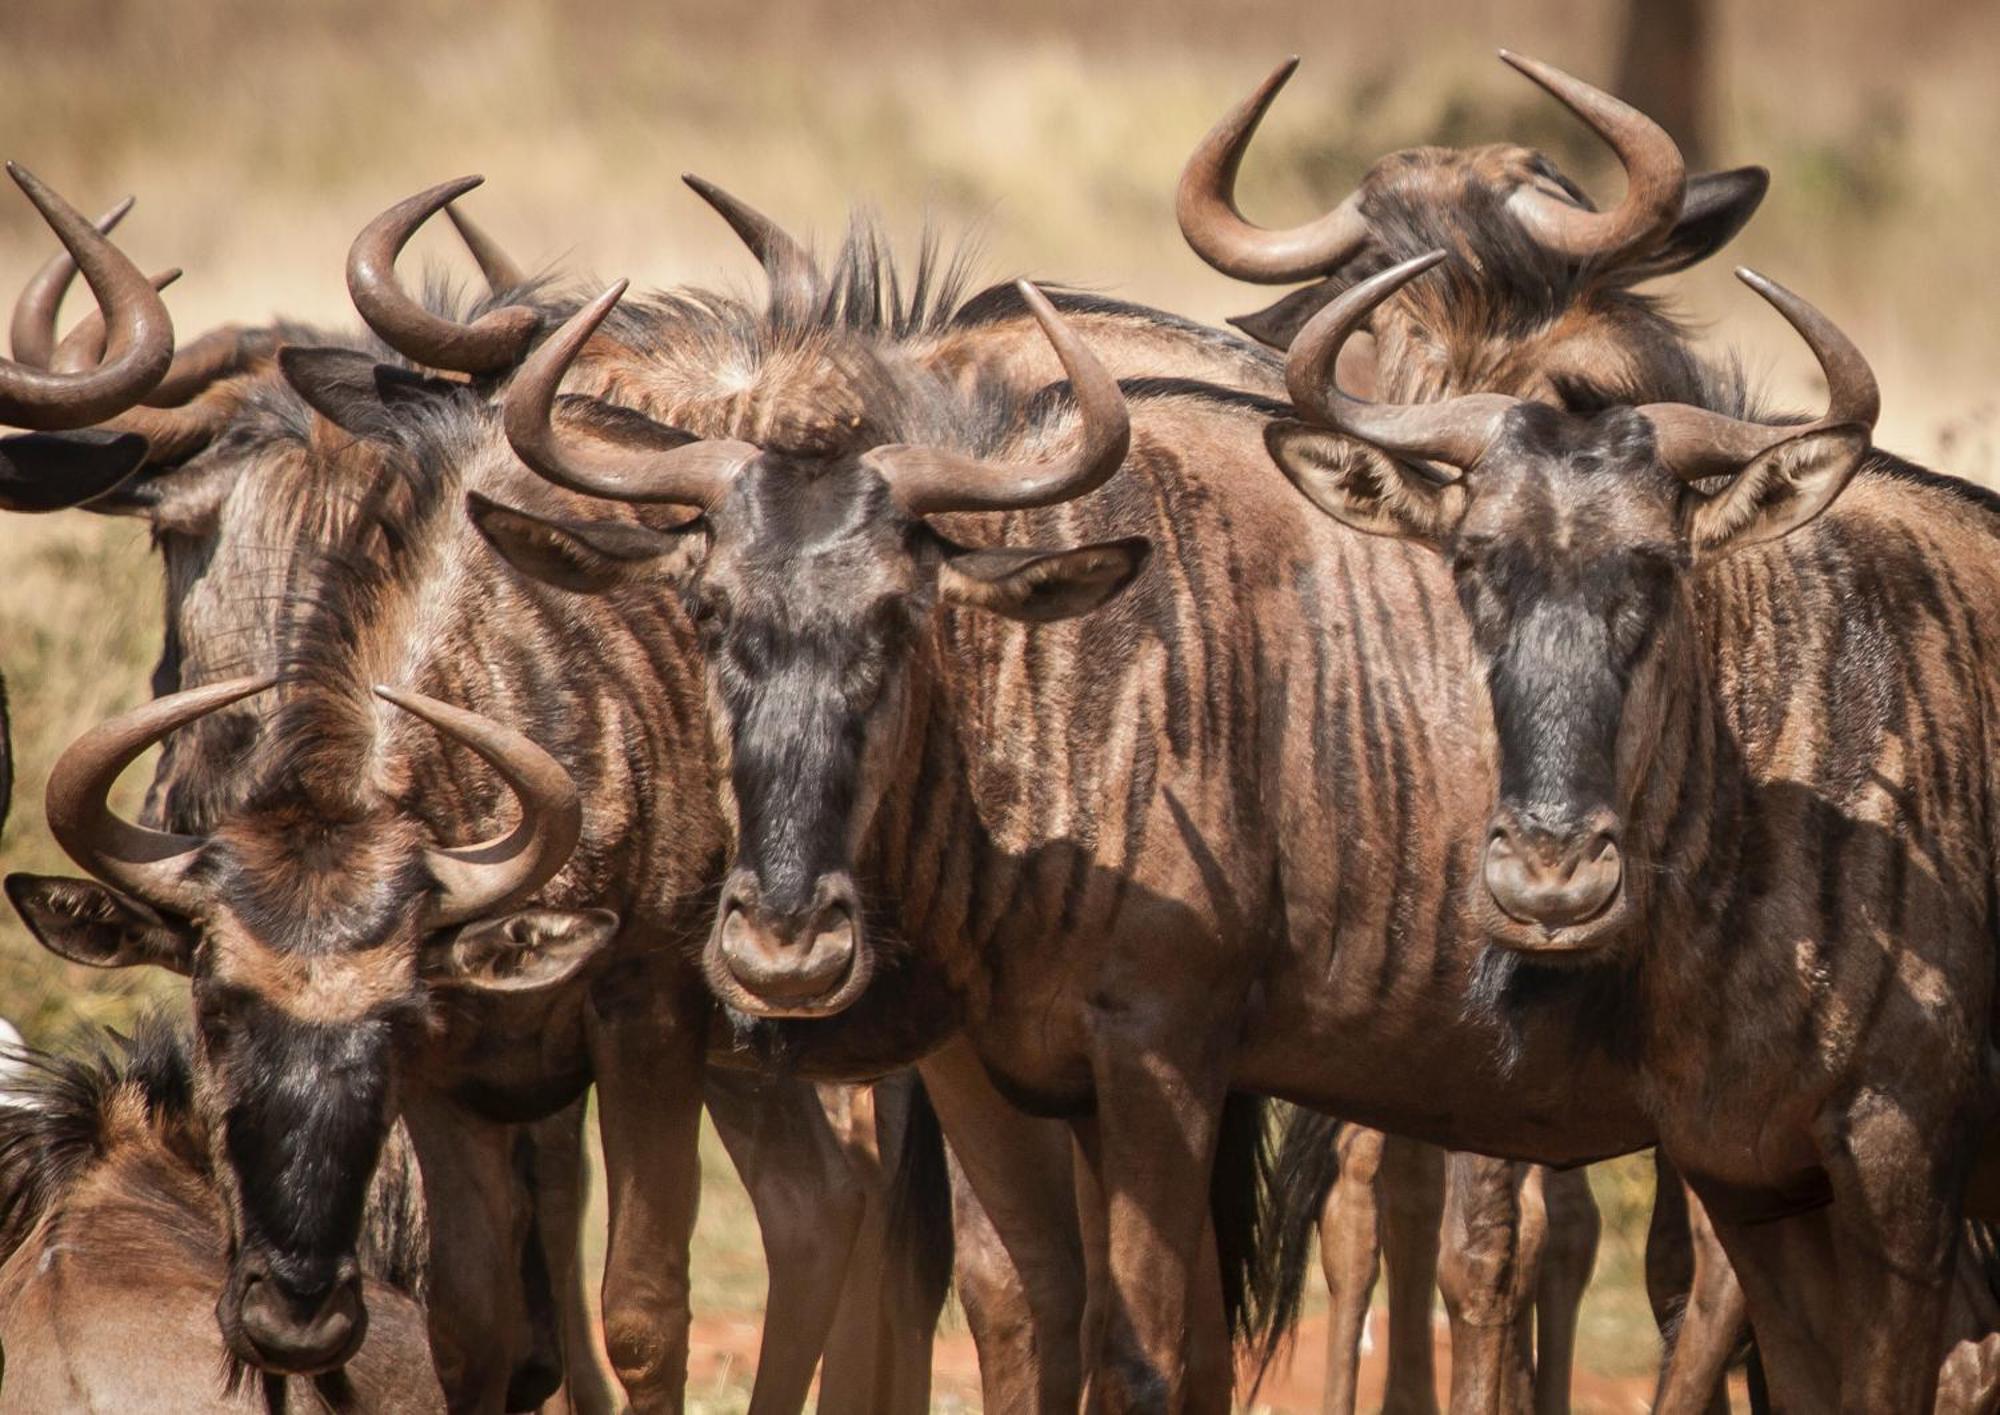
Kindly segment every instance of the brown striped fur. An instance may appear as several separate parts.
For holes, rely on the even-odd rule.
[[[252,1380],[218,1339],[212,1309],[226,1263],[220,1209],[200,1117],[193,1107],[188,1044],[154,1017],[143,1024],[135,1041],[88,1061],[30,1053],[11,1056],[8,1100],[0,1110],[0,1178],[7,1214],[0,1258],[0,1331],[7,1362],[3,1407],[10,1410],[169,1408],[415,1411],[445,1409],[427,1347],[423,1303],[427,1240],[422,1196],[407,1143],[397,1140],[372,1189],[362,1263],[370,1285],[371,1331],[345,1372],[319,1381]]]

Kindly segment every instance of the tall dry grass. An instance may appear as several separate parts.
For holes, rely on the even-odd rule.
[[[188,268],[169,300],[183,331],[275,313],[346,322],[341,263],[349,237],[375,210],[422,185],[473,170],[491,179],[470,206],[524,258],[659,283],[746,277],[743,253],[675,179],[686,168],[717,179],[797,228],[831,235],[854,200],[877,202],[898,226],[978,232],[990,273],[1057,276],[1215,319],[1263,301],[1206,270],[1180,243],[1170,212],[1172,182],[1190,144],[1282,54],[1307,59],[1256,148],[1243,192],[1248,210],[1275,223],[1322,210],[1383,152],[1422,142],[1528,141],[1545,146],[1607,198],[1617,193],[1603,153],[1554,106],[1489,56],[1502,43],[1606,80],[1623,6],[1564,0],[1184,0],[1093,7],[1068,0],[597,0],[593,4],[449,0],[10,0],[0,7],[0,154],[23,161],[93,210],[129,190],[142,200],[119,238],[146,266]],[[1731,253],[1808,294],[1855,333],[1883,376],[1885,443],[1973,477],[1993,477],[2000,417],[1989,382],[2000,340],[1983,280],[2000,265],[1990,154],[2000,147],[1992,74],[2000,52],[2000,9],[1986,0],[1719,0],[1713,135],[1717,162],[1765,162],[1776,175],[1770,201]],[[159,583],[141,526],[76,515],[0,522],[0,657],[11,690],[19,784],[0,866],[61,870],[37,808],[47,764],[79,727],[142,698],[159,639]],[[0,910],[0,1008],[44,1039],[77,1020],[122,1021],[140,994],[173,994],[172,985],[56,964]],[[1633,1166],[1605,1174],[1614,1283],[1592,1299],[1588,1360],[1628,1368],[1651,1359],[1636,1270],[1647,1177]],[[1718,343],[1740,343],[1783,391],[1810,398],[1802,352],[1720,264],[1682,282],[1682,302]],[[748,1301],[757,1254],[734,1200],[719,1205],[711,1301]],[[0,191],[0,289],[42,260],[50,241],[25,203]],[[430,235],[425,253],[456,255]]]

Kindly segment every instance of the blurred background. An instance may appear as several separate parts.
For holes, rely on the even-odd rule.
[[[2000,407],[1990,380],[2000,343],[1985,282],[2000,265],[1991,154],[2000,148],[2000,7],[1983,0],[1190,0],[1084,5],[1067,0],[598,0],[583,6],[524,0],[6,0],[0,7],[0,155],[24,162],[91,213],[137,193],[118,240],[145,267],[187,269],[168,299],[184,340],[216,322],[285,316],[352,323],[341,272],[348,240],[374,212],[422,186],[473,171],[489,179],[465,204],[521,261],[655,284],[752,282],[747,255],[677,179],[685,169],[713,178],[800,233],[835,238],[852,203],[872,203],[911,238],[925,221],[980,240],[983,275],[1061,278],[1216,321],[1267,298],[1211,272],[1182,245],[1170,209],[1179,164],[1205,129],[1286,53],[1306,61],[1254,147],[1241,194],[1252,219],[1288,225],[1329,207],[1378,156],[1409,145],[1513,140],[1544,147],[1604,203],[1620,183],[1606,152],[1559,107],[1491,57],[1501,44],[1550,61],[1622,95],[1666,122],[1705,166],[1764,163],[1775,177],[1764,209],[1727,255],[1676,284],[1675,299],[1714,347],[1738,346],[1781,393],[1811,399],[1810,358],[1726,270],[1751,263],[1815,300],[1860,341],[1883,381],[1883,445],[1965,477],[2000,477]],[[12,701],[18,783],[0,866],[64,870],[38,819],[45,768],[80,727],[141,700],[158,647],[160,586],[142,526],[75,514],[0,520],[0,652]],[[1586,1306],[1580,1408],[1640,1409],[1655,1348],[1637,1275],[1651,1169],[1631,1160],[1598,1172],[1608,1223],[1599,1281]],[[753,1226],[724,1164],[713,1159],[698,1254],[702,1409],[740,1409],[763,1285]],[[58,1040],[81,1021],[118,1024],[168,984],[62,966],[36,947],[7,909],[0,918],[0,1009],[37,1041]],[[55,247],[26,202],[0,189],[0,290],[6,298]],[[977,1392],[961,1334],[941,1358],[939,1408],[965,1408]],[[1265,1398],[1282,1409],[1317,1399],[1303,1353],[1298,1382]],[[418,253],[466,266],[449,242],[427,232]]]

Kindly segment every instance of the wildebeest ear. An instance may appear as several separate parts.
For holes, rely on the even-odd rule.
[[[1758,165],[1697,175],[1688,180],[1682,213],[1663,243],[1634,263],[1616,271],[1617,283],[1628,284],[1683,271],[1716,253],[1740,231],[1759,207],[1769,187],[1769,172]]]
[[[447,397],[463,389],[464,385],[383,363],[360,351],[328,347],[285,346],[277,357],[283,376],[310,407],[334,425],[358,437],[382,440],[392,439],[399,428],[399,413],[421,402]]]
[[[708,542],[698,520],[667,532],[624,521],[583,522],[540,517],[493,501],[477,492],[467,493],[467,513],[494,551],[525,576],[577,593],[601,594],[628,584],[676,583],[697,568]]]
[[[1708,553],[1782,537],[1810,522],[1828,507],[1850,481],[1871,444],[1867,428],[1846,426],[1807,433],[1780,443],[1751,462],[1722,490],[1709,495],[1689,492],[1688,536],[1696,553]]]
[[[1102,606],[1126,588],[1143,567],[1151,548],[1145,537],[1130,537],[1080,547],[1056,549],[1002,548],[979,550],[953,549],[939,568],[939,592],[945,600],[1028,622],[1050,622],[1083,614]]]
[[[1246,315],[1228,317],[1227,322],[1259,342],[1282,352],[1288,350],[1302,328],[1345,287],[1322,279],[1313,284],[1289,292],[1267,307]]]
[[[619,928],[619,915],[605,909],[571,910],[538,908],[468,924],[447,942],[440,942],[425,953],[424,974],[433,985],[491,992],[527,993],[553,987],[571,979],[608,944]]]
[[[1323,512],[1348,526],[1372,534],[1416,539],[1436,546],[1449,535],[1463,513],[1466,493],[1458,482],[1442,482],[1374,446],[1353,437],[1293,421],[1277,421],[1266,426],[1265,438],[1270,455],[1296,487]]]
[[[95,967],[119,967],[150,963],[186,975],[190,970],[195,938],[185,926],[170,922],[146,906],[95,881],[14,873],[5,878],[6,893],[29,929],[47,949],[70,961]]]
[[[0,509],[18,512],[48,512],[85,504],[113,490],[133,475],[143,463],[149,450],[147,440],[138,434],[83,430],[57,433],[27,433],[0,438]]]

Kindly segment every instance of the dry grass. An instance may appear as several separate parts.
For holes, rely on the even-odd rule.
[[[390,199],[465,170],[490,176],[472,208],[523,257],[659,283],[744,277],[745,258],[675,177],[701,170],[799,229],[833,232],[852,199],[878,201],[897,224],[982,232],[990,273],[1059,275],[1214,319],[1262,301],[1208,271],[1181,246],[1170,215],[1171,184],[1189,145],[1280,54],[1307,58],[1245,174],[1247,209],[1275,222],[1320,210],[1382,152],[1424,141],[1532,140],[1606,192],[1603,156],[1549,103],[1488,57],[1503,42],[1600,79],[1607,74],[1619,7],[1562,0],[1174,0],[1118,7],[1043,0],[767,0],[755,7],[688,0],[607,0],[572,7],[524,0],[349,0],[339,6],[257,0],[12,0],[0,9],[0,147],[94,210],[129,190],[142,199],[121,238],[144,264],[189,269],[170,299],[184,331],[274,312],[345,322],[341,261],[352,231]],[[2000,146],[2000,107],[1990,101],[2000,10],[1980,0],[1721,0],[1714,145],[1719,162],[1763,161],[1776,184],[1735,254],[1823,303],[1869,349],[1886,389],[1885,443],[1980,479],[1994,476],[1998,412],[1987,380],[2000,341],[1980,279],[2000,264],[1988,154]],[[54,753],[80,726],[142,698],[158,640],[158,578],[141,527],[77,516],[0,522],[0,630],[20,776],[0,865],[56,871],[63,863],[38,822],[41,782]],[[76,1020],[119,1022],[138,994],[173,995],[171,983],[71,969],[48,958],[0,910],[0,1006],[40,1038]],[[1630,1165],[1606,1173],[1607,1256],[1585,1320],[1586,1360],[1618,1370],[1650,1361],[1650,1325],[1636,1278],[1647,1178]],[[1791,392],[1810,397],[1790,336],[1717,266],[1686,282],[1684,303]],[[704,1205],[704,1305],[755,1306],[762,1288],[752,1224],[721,1166]],[[49,246],[26,204],[0,192],[0,271],[23,277]]]

